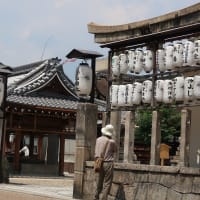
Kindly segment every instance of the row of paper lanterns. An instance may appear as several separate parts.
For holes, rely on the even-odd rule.
[[[171,80],[156,80],[154,88],[151,80],[146,80],[143,82],[134,82],[133,84],[119,85],[112,85],[110,89],[111,90],[110,94],[111,106],[128,106],[144,104],[149,104],[152,102],[153,90],[154,89],[154,97],[156,102],[160,103],[169,104],[175,102],[179,103],[184,102],[190,102],[194,100],[200,100],[200,76],[197,75],[193,77],[187,77],[185,78],[181,76],[175,78]]]
[[[183,66],[196,66],[200,65],[200,39],[197,39],[193,41],[188,40],[182,41],[175,41],[171,43],[165,43],[161,49],[157,49],[156,54],[156,65],[157,69],[161,72],[170,71]],[[132,73],[139,74],[143,71],[149,74],[152,70],[154,65],[154,53],[152,50],[139,48],[134,50],[129,50],[124,53],[119,54],[112,57],[112,72],[114,76],[118,76],[121,74],[127,74],[128,72]]]

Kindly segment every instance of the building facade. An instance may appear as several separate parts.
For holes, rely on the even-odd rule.
[[[11,173],[46,175],[62,175],[66,172],[72,173],[74,169],[75,155],[75,144],[76,134],[75,130],[77,105],[79,101],[79,97],[76,95],[74,83],[66,76],[63,70],[63,66],[58,58],[51,59],[14,68],[13,69],[13,75],[8,77],[8,90],[6,110],[5,143],[4,150],[9,162]],[[29,155],[27,158],[22,151],[22,153],[18,152],[26,145],[29,149]]]

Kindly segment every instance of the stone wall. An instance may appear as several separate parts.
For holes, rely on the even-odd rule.
[[[163,166],[143,165],[135,164],[115,163],[115,168],[113,181],[110,194],[108,200],[173,200],[200,200],[200,169],[198,168],[175,167],[167,166]],[[95,175],[92,167],[94,162],[90,161],[86,161],[86,165],[84,179],[84,199],[87,200],[93,199],[93,194],[95,190]]]

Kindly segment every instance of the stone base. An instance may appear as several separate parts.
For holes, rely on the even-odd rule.
[[[135,200],[156,200],[154,199],[163,200],[177,200],[190,199],[195,200],[200,199],[200,172],[198,168],[189,168],[177,166],[176,167],[170,166],[142,165],[138,164],[122,163],[115,163],[114,169],[114,176],[108,200],[120,199],[121,200],[128,199]],[[93,166],[93,162],[87,161],[86,164],[86,170],[84,176],[84,188],[83,190],[85,199],[92,200],[93,195],[93,191],[95,191],[94,176],[95,178],[92,166]]]

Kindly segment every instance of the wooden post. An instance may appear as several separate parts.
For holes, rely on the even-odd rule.
[[[111,119],[111,110],[110,95],[110,88],[112,84],[112,71],[111,67],[113,52],[111,51],[109,51],[108,56],[108,63],[107,78],[107,87],[106,102],[107,102],[106,107],[106,117],[105,124],[109,124]]]
[[[95,144],[97,133],[97,107],[95,104],[83,103],[79,103],[78,106],[77,110],[76,127],[76,158],[74,170],[74,178],[73,197],[76,198],[83,198],[83,189],[84,177],[85,165],[85,161],[92,160],[94,159],[94,154]]]
[[[151,147],[150,164],[153,165],[159,165],[160,161],[159,163],[160,154],[159,156],[160,144],[160,122],[159,115],[158,111],[153,111],[152,116],[152,128],[151,143]]]
[[[59,153],[60,151],[59,156],[59,176],[63,176],[64,174],[64,151],[65,141],[63,133],[61,136],[60,134],[60,149]]]
[[[180,157],[179,166],[189,167],[189,136],[191,124],[191,111],[184,109],[182,110],[181,111],[181,128],[180,145]]]
[[[44,137],[40,136],[38,138],[38,157],[40,161],[42,158],[42,144],[43,138]]]
[[[126,114],[125,125],[125,129],[124,146],[124,162],[129,163],[133,163],[134,157],[134,136],[135,122],[134,124],[135,112],[133,111],[127,111]]]
[[[96,65],[96,60],[97,59],[93,58],[91,60],[92,76],[92,87],[90,97],[90,102],[93,103],[94,103],[95,88],[96,76],[96,71],[95,67],[96,69],[95,63]]]
[[[22,135],[21,137],[21,132],[19,131],[16,132],[15,143],[15,147],[14,162],[14,171],[19,172],[20,172],[20,152],[19,154],[21,140]]]

